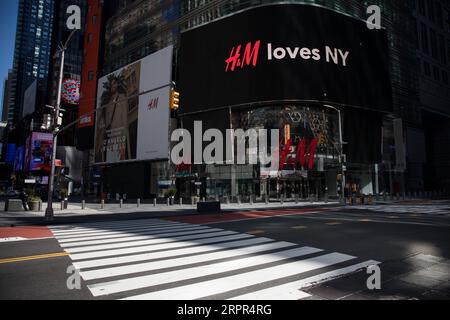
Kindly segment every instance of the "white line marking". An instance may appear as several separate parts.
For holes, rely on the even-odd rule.
[[[91,231],[80,233],[65,235],[54,235],[59,239],[64,240],[62,239],[67,239],[81,237],[99,236],[104,235],[111,235],[125,233],[131,231],[146,229],[150,230],[153,229],[169,229],[180,228],[190,226],[197,226],[199,225],[185,224],[178,224],[174,225],[170,224],[171,225],[153,226],[139,226],[122,228],[113,230],[103,229],[98,229],[95,231]]]
[[[120,255],[124,255],[137,253],[150,252],[155,251],[153,247],[139,247],[135,248],[123,249],[87,253],[75,254],[71,255],[72,260],[84,260],[96,258],[110,257]],[[203,240],[199,240],[194,242],[186,242],[178,243],[174,245],[172,244],[174,248],[182,248],[222,242],[238,239],[249,238],[253,236],[247,235],[232,235],[232,236],[213,238]]]
[[[97,251],[117,249],[122,249],[134,247],[149,246],[170,243],[179,242],[187,240],[193,240],[211,238],[223,236],[236,235],[236,232],[228,231],[213,231],[206,233],[199,233],[191,234],[184,236],[180,236],[167,238],[153,237],[146,237],[142,240],[127,242],[113,243],[86,247],[67,249],[73,253],[77,253]]]
[[[278,252],[270,254],[262,255],[203,266],[168,272],[114,281],[105,283],[94,284],[87,286],[95,297],[144,288],[191,279],[233,271],[245,268],[258,266],[270,263],[282,261],[322,251],[319,249],[307,247]]]
[[[241,249],[229,250],[208,254],[161,261],[153,262],[110,268],[81,272],[80,274],[85,281],[132,274],[146,272],[155,271],[170,268],[175,266],[177,267],[186,266],[198,263],[206,263],[210,264],[217,260],[232,258],[263,252],[266,252],[296,246],[295,244],[284,242],[273,243],[255,246],[251,246]]]
[[[71,253],[77,253],[94,251],[107,250],[109,245],[116,244],[122,244],[126,245],[130,242],[134,242],[142,240],[150,240],[155,239],[168,238],[178,236],[196,235],[203,234],[208,234],[216,232],[221,232],[224,230],[218,229],[205,229],[201,230],[195,230],[172,233],[168,233],[156,234],[117,239],[105,240],[101,240],[94,242],[80,242],[75,245],[71,244],[61,244],[61,246]],[[124,248],[121,245],[120,248]]]
[[[145,294],[127,298],[126,300],[192,300],[204,298],[256,285],[275,280],[281,279],[337,264],[356,258],[354,257],[337,253],[333,253],[305,260],[298,261],[286,264],[227,277],[198,283]]]
[[[114,239],[127,238],[135,236],[154,235],[162,234],[175,233],[185,231],[190,231],[205,230],[210,228],[208,227],[184,227],[180,228],[165,230],[166,229],[150,230],[146,230],[126,233],[122,234],[102,236],[95,237],[68,239],[63,240],[57,239],[61,244],[65,244],[68,246],[74,246],[71,244],[76,244],[83,243],[87,243],[87,245],[94,243],[98,243],[102,240],[109,240]]]
[[[272,239],[262,238],[254,238],[248,239],[250,237],[240,234],[229,238],[229,240],[233,242],[222,243],[215,245],[204,246],[168,251],[127,256],[85,261],[81,262],[73,262],[74,267],[80,270],[99,267],[116,265],[137,262],[148,261],[160,259],[172,259],[191,254],[196,254],[212,252],[219,250],[229,249],[259,244],[272,241]],[[246,239],[248,240],[238,240],[240,239]]]
[[[90,228],[94,230],[100,228],[111,228],[129,225],[137,225],[141,224],[152,225],[176,223],[171,221],[152,219],[145,219],[141,220],[131,220],[121,221],[107,222],[89,223],[79,224],[60,226],[50,226],[49,228],[57,232],[73,232],[73,231],[89,229]]]
[[[371,260],[340,269],[318,275],[297,281],[274,287],[254,292],[231,298],[230,300],[245,300],[249,301],[266,300],[272,300],[282,296],[282,300],[299,300],[297,293],[302,289],[314,285],[330,281],[337,278],[371,266],[380,264],[380,262]]]

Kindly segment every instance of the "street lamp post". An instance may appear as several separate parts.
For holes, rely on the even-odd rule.
[[[345,165],[344,144],[343,135],[342,114],[341,110],[333,106],[327,105],[324,106],[326,107],[334,110],[338,113],[339,121],[339,129],[340,149],[339,162],[341,166],[341,176],[342,174],[341,183],[342,185],[341,190],[341,203],[345,204],[345,194],[346,178],[345,174],[346,170]]]
[[[56,162],[57,146],[59,130],[58,125],[58,119],[60,115],[61,107],[61,102],[62,86],[64,73],[65,55],[68,45],[74,34],[78,30],[73,30],[69,36],[65,44],[59,48],[58,52],[61,54],[61,60],[59,76],[57,97],[57,101],[56,106],[54,109],[54,122],[55,126],[53,132],[53,151],[51,163],[51,170],[49,179],[48,198],[48,205],[46,210],[45,217],[46,221],[52,221],[54,218],[53,199],[54,183],[54,179],[56,168]]]

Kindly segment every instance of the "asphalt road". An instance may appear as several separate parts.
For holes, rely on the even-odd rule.
[[[232,237],[253,236],[250,241],[266,238],[275,241],[265,245],[280,246],[277,250],[268,248],[267,260],[259,261],[259,255],[240,251],[253,249],[250,244],[237,249],[244,259],[228,256],[220,256],[224,251],[213,252],[216,256],[211,270],[195,259],[200,253],[186,253],[176,260],[180,264],[151,269],[152,265],[145,265],[146,269],[126,270],[127,266],[139,263],[126,260],[132,252],[117,253],[122,261],[98,273],[92,266],[86,270],[91,279],[82,283],[81,289],[69,290],[66,285],[70,275],[66,272],[76,258],[76,250],[88,248],[87,253],[96,252],[90,245],[102,245],[107,247],[97,255],[97,259],[113,256],[109,254],[115,248],[127,247],[144,253],[147,247],[141,242],[133,246],[134,241],[145,239],[149,228],[157,229],[158,225],[145,226],[145,221],[114,221],[91,225],[89,229],[72,229],[81,226],[55,227],[60,238],[0,243],[0,299],[59,299],[97,299],[144,298],[161,297],[179,294],[181,298],[188,297],[215,299],[226,299],[235,297],[252,298],[257,294],[283,292],[287,284],[298,285],[300,280],[318,277],[323,281],[318,285],[302,287],[300,296],[297,291],[293,298],[306,299],[450,299],[450,214],[434,215],[432,211],[414,209],[414,213],[399,213],[386,207],[383,212],[335,207],[323,212],[283,212],[279,215],[258,217],[218,223],[211,223],[197,228],[187,224],[182,227],[192,229],[190,237],[202,238],[196,232],[210,232],[209,228],[232,232]],[[369,276],[364,268],[359,272],[344,272],[337,280],[332,277],[334,272],[368,261],[379,261],[381,270],[381,290],[368,290],[366,282]],[[307,252],[299,261],[297,256],[279,250],[290,245],[319,249],[322,255],[328,255],[338,260],[323,266],[318,273],[312,268],[305,268],[301,276],[294,273],[305,267],[304,261],[318,261],[324,257],[315,252]],[[246,285],[225,287],[222,291],[206,292],[202,295],[194,292],[201,289],[203,281],[219,288],[224,277],[228,286],[241,276],[257,279],[264,276],[263,268],[272,268],[274,272],[260,283],[250,282]],[[179,247],[162,248],[154,251],[161,255],[176,253]],[[125,239],[125,246],[120,242],[122,235],[117,232],[127,232],[127,236],[140,237]],[[158,272],[165,272],[170,279],[162,281],[158,276]],[[158,224],[164,229],[169,220],[157,220]],[[145,284],[148,279],[153,282],[150,294]],[[285,277],[276,276],[277,270],[287,273]],[[115,278],[113,274],[104,276],[101,272],[118,272]],[[129,278],[137,278],[136,284],[130,285]],[[355,259],[351,264],[346,262],[348,255]],[[165,261],[161,258],[156,265],[164,266]],[[187,277],[191,269],[198,276]],[[119,274],[126,277],[115,283]],[[75,242],[73,246],[67,246],[67,240]],[[204,244],[202,239],[193,245]],[[109,242],[117,245],[108,248]],[[291,270],[284,264],[292,264]],[[175,218],[169,223],[178,223]],[[149,260],[142,259],[141,264]]]

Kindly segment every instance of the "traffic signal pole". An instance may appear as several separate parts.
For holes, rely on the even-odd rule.
[[[51,170],[49,179],[47,209],[46,208],[45,219],[47,221],[53,221],[54,217],[53,200],[54,184],[54,180],[56,169],[56,164],[57,146],[59,130],[58,124],[58,120],[60,116],[61,106],[61,101],[62,87],[64,72],[65,56],[65,52],[70,41],[72,37],[77,30],[73,30],[66,42],[60,49],[59,51],[61,55],[61,60],[59,76],[57,96],[57,101],[56,106],[54,110],[54,117],[53,140],[53,145],[51,165]]]
[[[341,181],[342,187],[340,199],[342,204],[345,204],[345,196],[346,176],[346,172],[345,163],[346,163],[344,151],[344,147],[345,143],[343,137],[343,128],[342,113],[341,109],[329,105],[325,105],[323,106],[334,110],[338,113],[339,123],[339,137],[340,143],[339,162],[341,166],[341,172],[342,176]]]

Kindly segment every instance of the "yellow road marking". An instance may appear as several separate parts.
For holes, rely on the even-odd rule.
[[[41,260],[54,258],[63,257],[69,256],[69,253],[65,252],[59,252],[61,253],[56,253],[40,255],[24,257],[12,258],[4,259],[0,259],[0,264],[4,264],[21,262],[37,260]]]
[[[372,222],[372,220],[368,219],[360,219],[359,222]]]
[[[300,230],[307,229],[307,227],[305,226],[294,226],[296,227],[292,227],[292,229]]]
[[[261,230],[260,230],[257,230],[253,231],[247,232],[248,234],[253,235],[263,234],[266,232]]]

